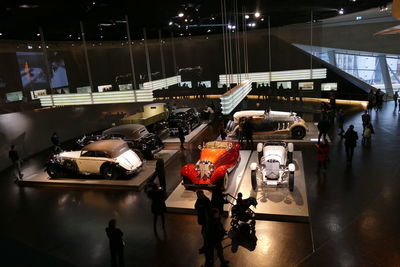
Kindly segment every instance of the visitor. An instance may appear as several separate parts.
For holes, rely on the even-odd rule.
[[[370,122],[365,125],[362,136],[362,145],[365,146],[370,146],[371,144],[371,138],[373,133],[374,135],[374,129],[371,123]]]
[[[54,132],[51,137],[51,141],[54,147],[55,146],[59,146],[60,143],[59,138],[56,132]]]
[[[214,266],[214,250],[217,250],[217,254],[222,267],[228,266],[229,262],[224,258],[223,251],[222,241],[226,233],[226,232],[221,222],[220,214],[218,209],[213,208],[211,211],[211,215],[207,229],[206,236],[206,241],[207,245],[206,250],[206,261],[205,266],[208,267]]]
[[[349,164],[350,162],[351,164],[354,153],[354,149],[356,146],[358,138],[358,134],[355,130],[354,132],[354,126],[352,125],[350,125],[344,136],[345,141],[345,145],[347,161]]]
[[[398,91],[396,91],[393,96],[394,104],[395,102],[395,106],[396,108],[398,103],[397,102],[399,98],[399,96]]]
[[[203,245],[199,250],[199,254],[205,253],[206,249],[206,229],[208,222],[210,214],[211,207],[211,203],[209,199],[205,196],[203,191],[202,190],[198,190],[197,192],[196,190],[197,199],[195,205],[195,209],[197,213],[197,221],[198,223],[201,227],[201,232],[203,239]]]
[[[337,118],[338,127],[340,131],[338,134],[339,136],[343,137],[344,132],[345,132],[343,127],[344,125],[345,117],[346,117],[343,109],[341,108],[340,108],[338,113]]]
[[[20,181],[22,181],[23,175],[23,174],[21,171],[21,161],[19,157],[19,155],[15,148],[15,145],[11,145],[11,148],[9,152],[9,159],[11,160],[15,176],[16,176],[16,178],[15,182]]]
[[[111,266],[114,267],[123,267],[124,265],[124,246],[125,246],[124,242],[122,238],[123,236],[123,232],[118,228],[116,228],[116,221],[117,220],[114,219],[110,220],[108,226],[105,230],[107,235],[109,239],[110,252],[111,256]]]
[[[217,208],[222,216],[224,213],[224,212],[223,208],[225,203],[227,203],[225,199],[226,195],[227,194],[224,194],[222,189],[221,186],[215,186],[212,191],[211,203],[211,207],[213,208]]]
[[[244,135],[246,140],[246,146],[248,147],[250,146],[251,151],[253,148],[253,125],[251,121],[251,119],[250,117],[246,119],[243,126]]]
[[[164,161],[159,154],[157,154],[154,156],[156,160],[156,164],[155,173],[158,178],[159,183],[162,188],[166,191],[166,185],[165,170],[165,166]]]
[[[154,183],[153,183],[151,187],[151,189],[148,193],[148,197],[152,200],[151,207],[151,211],[153,214],[153,227],[155,232],[157,231],[156,228],[158,217],[159,216],[161,217],[162,225],[163,230],[165,231],[165,218],[164,213],[166,212],[165,197],[165,192],[163,188]]]
[[[327,140],[325,138],[324,141],[322,143],[316,144],[317,151],[317,155],[318,167],[317,171],[319,171],[322,165],[324,172],[327,168],[327,163],[329,159],[329,144]]]
[[[365,110],[363,115],[362,116],[362,120],[363,130],[367,124],[371,122],[371,117],[368,111],[369,110]]]
[[[227,136],[226,130],[225,129],[224,124],[225,123],[221,122],[220,131],[221,140],[225,140]]]
[[[184,145],[185,140],[185,136],[183,128],[181,123],[179,123],[178,126],[178,137],[180,141],[180,148],[181,150],[185,150]]]
[[[330,124],[327,118],[327,115],[323,114],[322,118],[319,122],[317,126],[318,130],[319,130],[318,139],[318,145],[320,142],[321,137],[323,137],[323,140],[327,139],[327,134],[330,128]]]
[[[242,146],[244,137],[244,130],[245,118],[241,117],[239,122],[238,129],[238,139],[240,146]]]

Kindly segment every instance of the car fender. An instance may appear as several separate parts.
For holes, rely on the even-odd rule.
[[[187,164],[181,168],[181,176],[186,178],[195,183],[196,179],[198,175],[198,173],[195,169],[195,164]]]
[[[221,179],[223,179],[226,173],[227,173],[228,167],[227,165],[223,165],[218,167],[213,171],[212,177],[211,175],[210,179],[210,183],[214,183]]]
[[[298,122],[294,122],[289,128],[289,131],[293,131],[291,130],[296,127],[300,127],[304,128],[307,132],[308,130],[308,129],[306,125],[305,124],[305,123]]]

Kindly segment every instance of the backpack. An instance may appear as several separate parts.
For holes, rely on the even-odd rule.
[[[364,131],[363,136],[366,138],[370,138],[371,136],[371,129],[367,127],[366,127]]]

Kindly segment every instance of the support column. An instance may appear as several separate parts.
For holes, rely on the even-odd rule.
[[[82,39],[84,50],[85,59],[87,67],[88,77],[92,93],[91,93],[91,100],[93,104],[93,96],[92,94],[94,92],[94,88],[92,78],[90,64],[88,56],[88,54],[86,40],[84,29],[82,21],[80,21],[80,25],[81,31]]]
[[[149,55],[147,40],[147,37],[146,30],[144,27],[143,29],[144,43],[145,49],[146,61],[147,65],[147,69],[149,81],[150,82],[152,81],[151,74],[151,69]]]
[[[379,66],[381,69],[382,77],[384,82],[386,93],[389,96],[393,96],[393,90],[392,83],[390,75],[389,70],[387,63],[386,56],[384,55],[380,55],[377,57],[379,61]]]
[[[329,63],[334,66],[336,67],[337,65],[336,59],[335,52],[334,50],[329,50],[328,53]]]
[[[128,44],[130,59],[131,68],[132,82],[133,90],[139,89],[138,88],[136,82],[135,71],[133,55],[131,38],[130,31],[128,16],[129,15],[125,15],[126,24],[127,36],[128,40]],[[134,90],[134,97],[136,101],[136,94]]]
[[[48,78],[48,82],[51,96],[51,100],[53,107],[54,105],[54,101],[53,94],[54,94],[52,85],[51,80],[51,74],[48,57],[44,37],[43,31],[42,27],[39,27],[39,31],[41,39],[41,44],[43,52],[45,62],[47,78]],[[28,97],[30,97],[29,95]]]

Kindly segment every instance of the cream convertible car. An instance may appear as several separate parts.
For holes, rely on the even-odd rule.
[[[132,150],[128,147],[127,143],[121,140],[104,140],[100,141],[97,141],[83,147],[81,151],[67,151],[54,155],[47,164],[46,168],[48,175],[52,178],[60,177],[63,175],[86,174],[92,174],[101,175],[107,179],[116,179],[124,175],[134,174],[139,171],[143,163],[141,158]]]

